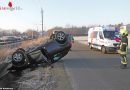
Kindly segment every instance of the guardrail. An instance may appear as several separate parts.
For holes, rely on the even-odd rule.
[[[16,47],[22,43],[20,42],[14,42],[16,43],[12,43],[6,44],[8,43],[3,44],[0,44],[0,49],[3,48],[12,48]]]

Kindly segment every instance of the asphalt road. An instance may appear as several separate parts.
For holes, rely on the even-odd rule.
[[[71,52],[64,58],[64,61],[65,69],[68,75],[73,89],[76,90],[130,90],[130,61],[128,61],[128,68],[126,69],[121,69],[120,66],[120,56],[117,54],[102,54],[100,51],[96,50],[89,50],[89,48],[87,48],[87,46],[76,42],[73,47]],[[130,60],[130,55],[128,55],[128,60]]]

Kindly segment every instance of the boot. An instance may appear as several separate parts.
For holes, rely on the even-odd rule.
[[[121,69],[126,69],[127,68],[127,64],[121,64]]]

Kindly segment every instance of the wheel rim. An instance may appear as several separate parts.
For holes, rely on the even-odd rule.
[[[15,53],[13,56],[13,60],[17,62],[18,62],[22,61],[23,57],[24,56],[20,53]]]
[[[64,40],[65,36],[64,33],[58,33],[57,35],[57,39],[61,41]]]

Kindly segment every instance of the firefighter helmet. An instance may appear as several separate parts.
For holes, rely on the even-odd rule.
[[[126,26],[121,26],[120,29],[120,35],[128,36],[128,31],[126,30]]]

